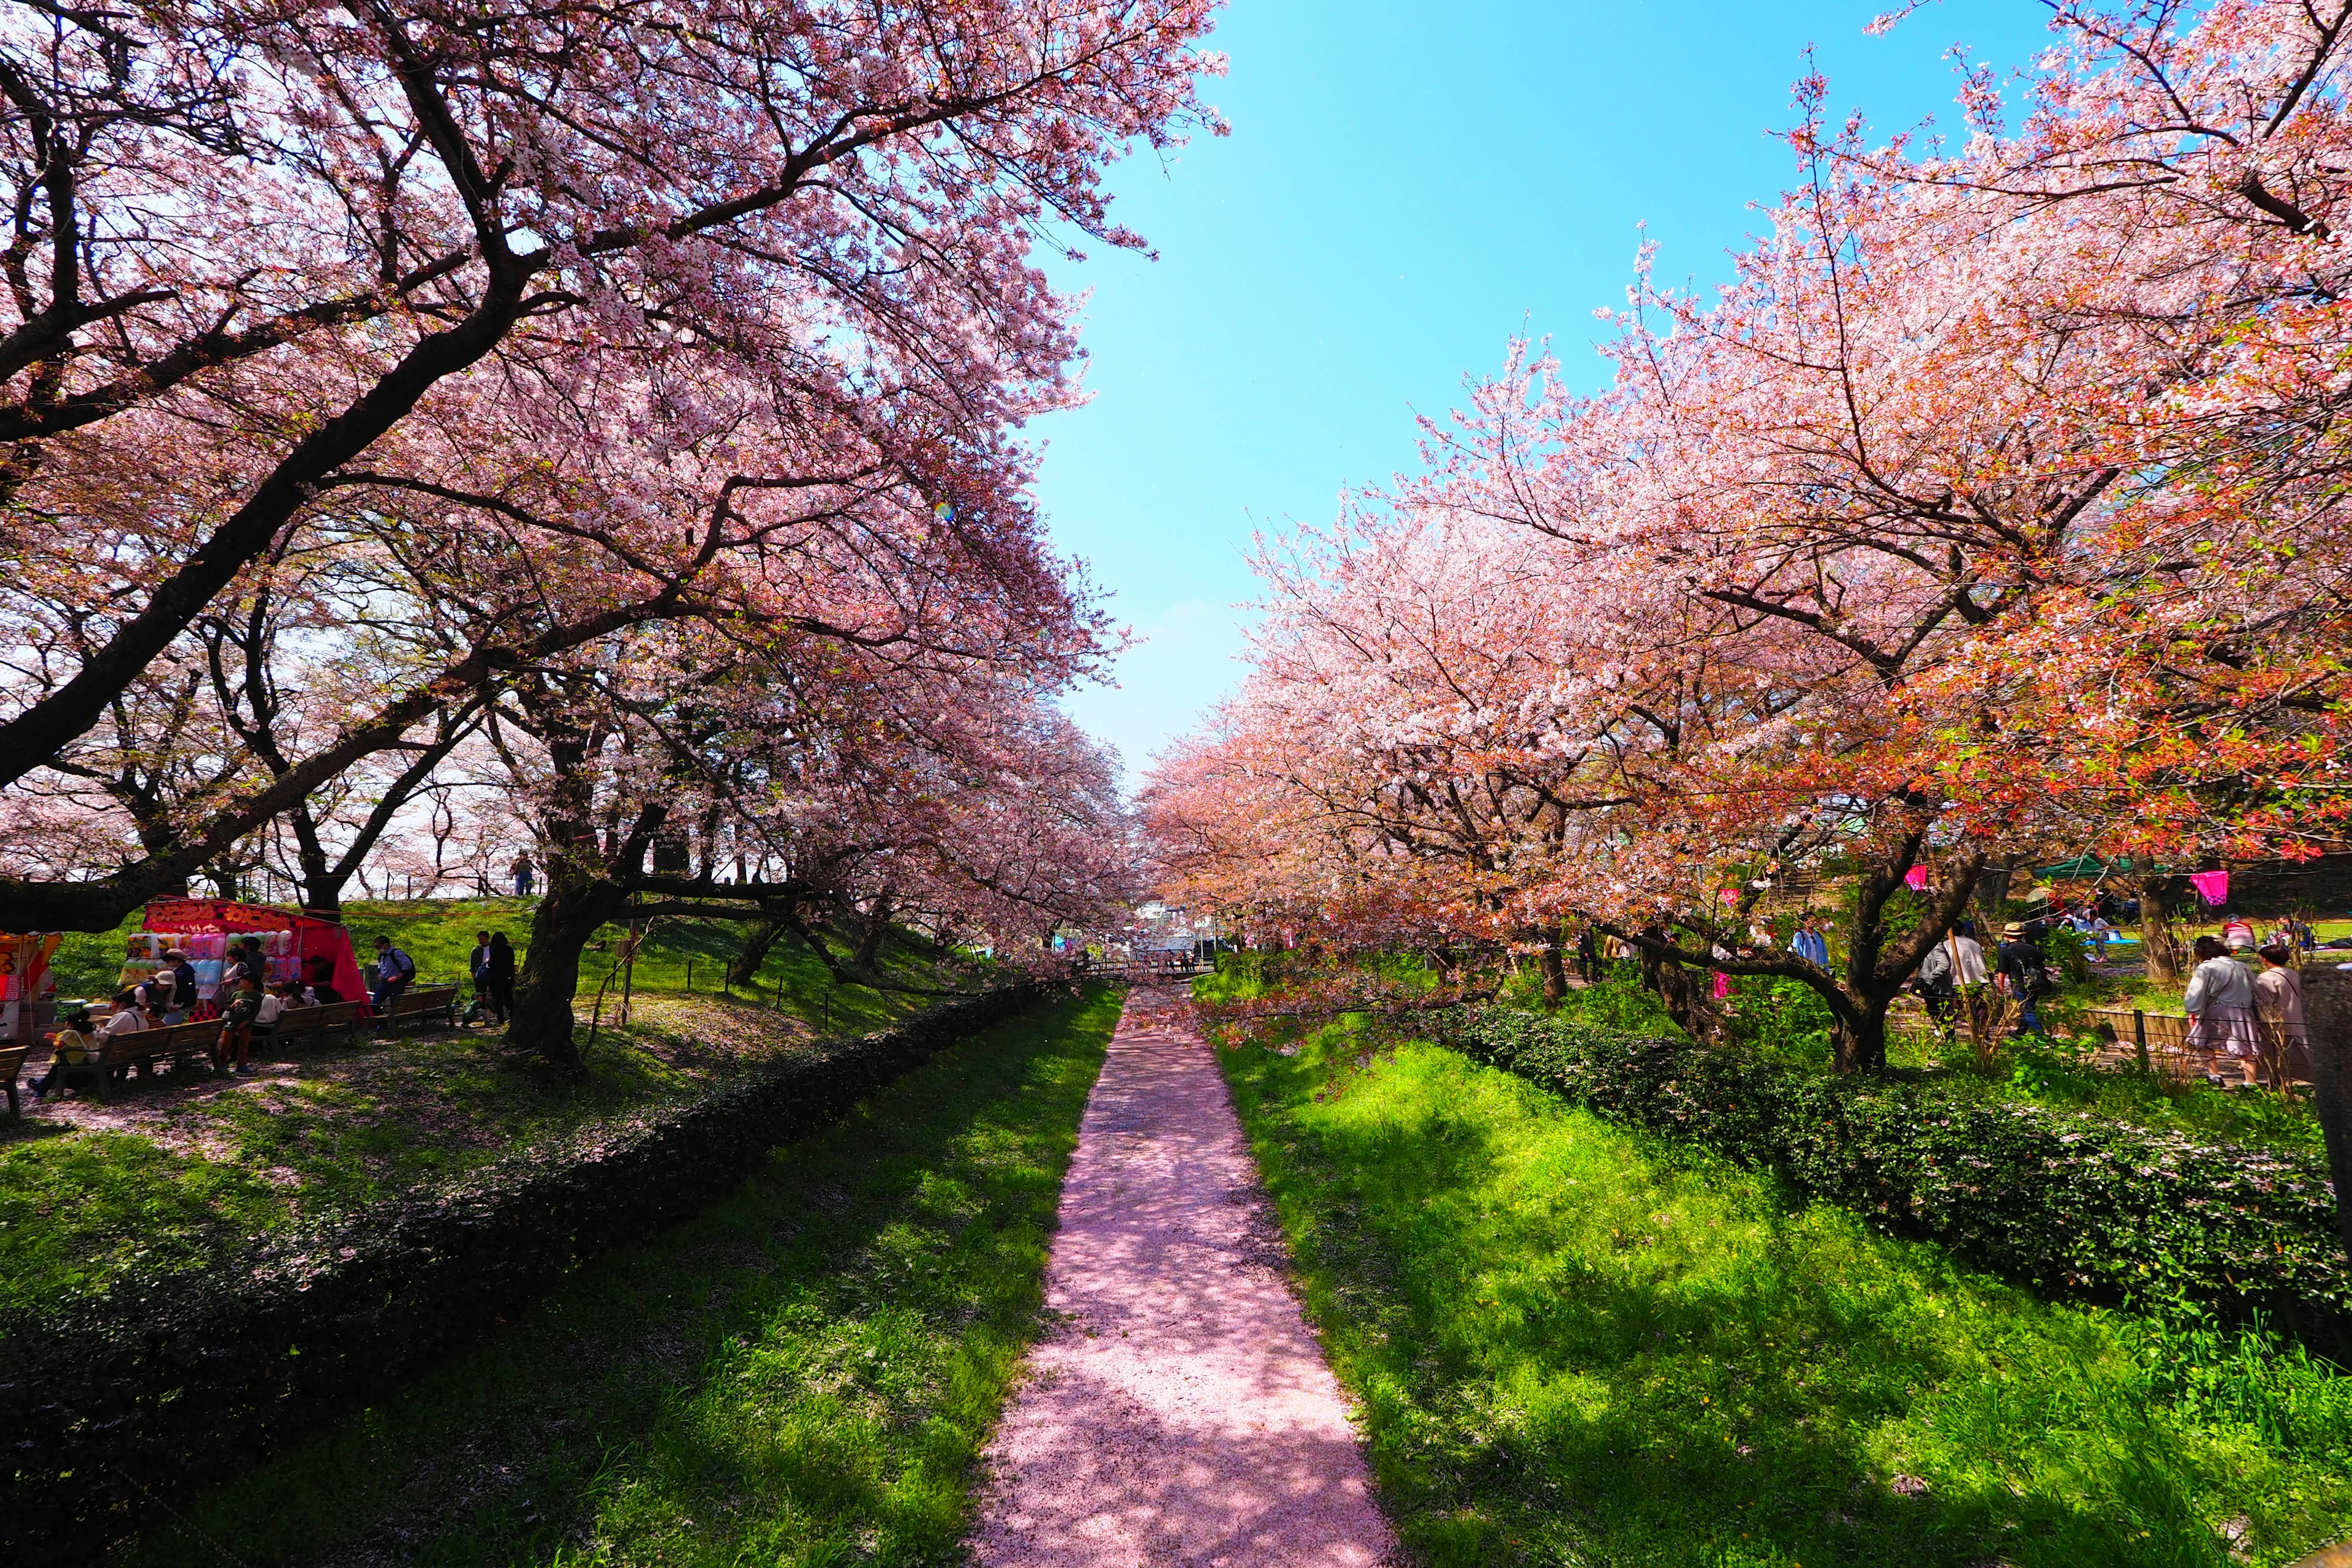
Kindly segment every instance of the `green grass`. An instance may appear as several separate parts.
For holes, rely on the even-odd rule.
[[[1360,1036],[1335,1026],[1281,1053],[1249,1046],[1220,1055],[1297,1260],[1305,1296],[1343,1383],[1360,1402],[1383,1499],[1409,1544],[1433,1568],[1518,1563],[1797,1568],[1887,1564],[2226,1568],[2233,1530],[2255,1563],[2276,1564],[2352,1533],[2352,1380],[2258,1339],[2045,1302],[1958,1268],[1938,1247],[1883,1237],[1836,1209],[1797,1202],[1766,1175],[1615,1128],[1516,1079],[1423,1043],[1369,1055]]]
[[[489,1033],[393,1037],[373,1045],[303,1048],[300,1074],[220,1094],[144,1093],[129,1100],[137,1120],[129,1130],[74,1130],[36,1116],[0,1129],[0,1310],[100,1294],[129,1273],[204,1266],[252,1234],[280,1229],[462,1173],[493,1159],[636,1110],[693,1098],[754,1061],[804,1046],[796,1024],[839,1036],[886,1026],[936,998],[836,984],[808,948],[787,937],[778,942],[762,971],[758,1005],[694,1001],[619,1031],[615,986],[579,1075],[548,1074],[502,1054]],[[463,973],[475,930],[528,923],[518,900],[417,900],[414,905],[353,905],[348,914],[363,945],[376,929],[393,931],[428,976]],[[656,924],[636,966],[636,995],[656,999],[682,985],[691,960],[698,991],[714,987],[741,933],[720,922]],[[953,984],[953,978],[901,952],[887,961],[897,978],[916,985]],[[108,980],[120,962],[119,933],[81,942],[103,953]],[[584,1012],[611,957],[587,954]],[[99,962],[77,948],[64,954],[86,969]]]
[[[469,961],[478,931],[505,931],[520,955],[527,944],[535,899],[496,898],[354,901],[344,905],[344,919],[362,963],[370,962],[378,934],[394,940],[417,963],[421,984],[470,983]],[[845,1031],[882,1026],[928,1000],[858,985],[838,985],[813,951],[788,935],[778,940],[751,985],[735,987],[732,994]],[[629,979],[633,992],[652,994],[720,992],[728,964],[741,950],[749,921],[663,919],[651,921]],[[125,937],[142,927],[136,912],[110,932],[66,934],[53,961],[60,997],[80,999],[110,995],[120,979]],[[607,989],[607,1010],[621,994],[622,977],[615,965],[623,927],[608,924],[593,939],[580,963],[580,1005],[591,1009],[601,984]],[[943,984],[937,965],[890,943],[879,963],[886,979],[914,985]]]
[[[955,1561],[980,1452],[1037,1324],[1059,1184],[1120,1003],[1099,989],[998,1027],[908,1075],[830,1132],[776,1152],[760,1173],[697,1219],[593,1263],[534,1310],[488,1331],[484,1344],[393,1401],[236,1476],[124,1556],[141,1567],[320,1558],[363,1541],[398,1559],[442,1568],[497,1564],[930,1564]]]

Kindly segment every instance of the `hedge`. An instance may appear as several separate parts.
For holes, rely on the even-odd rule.
[[[2259,1312],[2273,1324],[2340,1354],[2352,1317],[2352,1287],[2324,1162],[2230,1144],[2216,1144],[2032,1104],[1979,1100],[1936,1082],[1843,1078],[1684,1041],[1631,1037],[1571,1019],[1491,1006],[1451,1015],[1443,1032],[1455,1047],[1620,1121],[1700,1142],[1744,1164],[1774,1167],[1804,1194],[1844,1206],[1885,1230],[1938,1240],[1969,1261],[2046,1293],[2109,1301],[2195,1300],[2242,1321]]]
[[[703,1099],[592,1128],[572,1142],[532,1150],[485,1166],[453,1186],[372,1205],[318,1231],[266,1241],[215,1268],[121,1283],[97,1306],[66,1314],[17,1313],[0,1319],[0,1429],[13,1447],[0,1503],[0,1563],[86,1562],[156,1518],[173,1498],[293,1435],[388,1394],[431,1362],[467,1347],[567,1270],[618,1242],[699,1206],[774,1146],[816,1131],[935,1052],[1044,998],[1042,987],[1024,984],[945,1005],[818,1056],[772,1064]]]

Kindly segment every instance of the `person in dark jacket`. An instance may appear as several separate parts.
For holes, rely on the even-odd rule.
[[[169,967],[156,977],[168,986],[152,998],[162,1014],[164,1025],[176,1025],[187,1021],[187,1015],[199,1000],[197,974],[185,952],[176,948],[166,951],[164,957]]]
[[[223,1028],[213,1057],[219,1070],[248,1075],[254,1070],[248,1059],[253,1030],[265,994],[260,975],[247,973],[241,978],[234,993],[222,1002]]]
[[[502,1025],[509,1021],[513,1013],[516,973],[516,957],[506,933],[493,932],[489,939],[489,951],[485,962],[485,974],[488,982],[490,1005],[495,1012],[497,1022]]]
[[[2042,951],[2033,941],[2025,924],[2014,921],[2005,927],[1996,971],[2020,1010],[2015,1035],[2021,1037],[2026,1034],[2046,1035],[2036,1008],[2037,998],[2053,989]]]

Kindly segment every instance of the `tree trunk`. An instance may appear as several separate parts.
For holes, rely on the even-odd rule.
[[[860,973],[873,973],[879,959],[883,942],[888,933],[893,907],[890,892],[887,889],[876,897],[871,910],[866,913],[865,929],[851,966]],[[1052,931],[1045,933],[1045,944],[1050,951]]]
[[[1833,1069],[1842,1074],[1883,1072],[1886,1066],[1886,1017],[1892,995],[1855,1004],[1848,1000],[1832,1004]]]
[[[727,984],[731,986],[749,986],[752,984],[785,928],[783,921],[771,918],[762,918],[754,922],[739,952],[730,964],[726,973]]]
[[[1726,1025],[1711,994],[1711,974],[1657,956],[1637,944],[1643,984],[1656,994],[1669,1016],[1696,1040],[1707,1044],[1720,1043],[1726,1037]],[[1661,942],[1668,939],[1663,929],[1654,928],[1643,933]]]
[[[2151,983],[2180,984],[2188,969],[2177,925],[2185,898],[2192,895],[2185,877],[2149,877],[2139,883],[2139,930],[2147,977]]]
[[[1556,926],[1548,932],[1539,954],[1539,966],[1542,978],[1544,1003],[1547,1010],[1556,1008],[1564,998],[1568,986],[1563,961],[1560,933]]]
[[[2305,1002],[2315,1081],[2313,1105],[2323,1133],[2335,1194],[2339,1237],[2346,1247],[2347,1259],[2352,1259],[2352,975],[2316,964],[2305,972]]]
[[[519,971],[515,1010],[506,1036],[509,1044],[536,1052],[553,1063],[568,1065],[578,1062],[573,1012],[581,956],[595,931],[624,908],[625,896],[606,882],[579,884],[551,872],[551,887],[534,910],[530,940]]]
[[[2004,907],[2008,900],[2013,872],[2010,868],[1986,868],[1979,875],[1973,896],[1979,914],[1979,925],[1987,931],[1998,931],[2004,921]]]

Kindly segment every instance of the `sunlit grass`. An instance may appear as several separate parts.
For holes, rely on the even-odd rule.
[[[1308,1302],[1343,1381],[1362,1403],[1377,1476],[1402,1533],[1432,1563],[1878,1564],[2230,1564],[2233,1540],[2259,1563],[2282,1563],[2352,1532],[2352,1380],[2261,1342],[2038,1300],[1957,1267],[1938,1247],[1883,1237],[1836,1209],[1798,1202],[1766,1175],[1612,1126],[1507,1075],[1418,1043],[1360,1064],[1360,1037],[1335,1026],[1287,1056],[1252,1047],[1223,1054],[1229,1079],[1299,1261]]]

